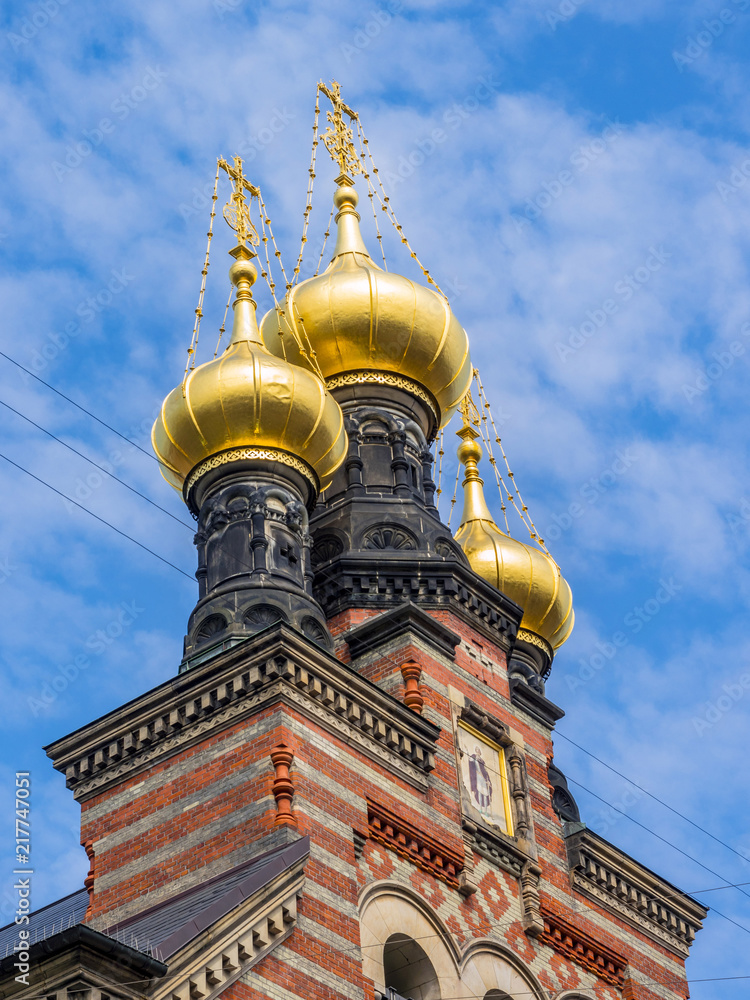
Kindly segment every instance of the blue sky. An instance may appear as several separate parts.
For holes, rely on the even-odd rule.
[[[750,780],[745,762],[750,704],[750,639],[747,634],[750,523],[746,391],[750,350],[750,181],[748,47],[750,0],[680,3],[667,0],[510,0],[506,3],[252,3],[248,0],[134,0],[126,6],[52,1],[4,5],[0,18],[2,350],[148,450],[148,431],[160,401],[181,376],[197,299],[215,157],[244,151],[249,177],[261,186],[288,267],[299,247],[316,81],[337,77],[349,102],[359,110],[400,220],[417,252],[450,296],[500,420],[504,445],[535,519],[574,589],[577,629],[557,657],[547,693],[568,711],[558,729],[732,847],[724,848],[559,737],[556,760],[566,773],[628,815],[624,818],[573,785],[588,824],[689,892],[750,880]],[[78,842],[78,808],[39,747],[174,674],[196,588],[188,579],[0,459],[0,582],[5,718],[0,782],[7,793],[16,769],[33,771],[37,906],[79,887],[88,865]],[[174,515],[173,519],[92,468],[3,406],[2,452],[191,575],[195,567],[190,520],[154,463],[0,357],[0,399],[99,462]],[[690,979],[749,975],[750,897],[730,888],[699,896],[746,930],[713,913],[693,949]],[[211,355],[228,288],[224,269],[230,234],[217,219],[200,357]],[[308,247],[315,249],[328,217],[333,170],[320,156]],[[731,1000],[746,995],[748,981],[692,983],[696,1000]],[[629,820],[633,818],[720,875],[712,874]],[[455,468],[451,430],[444,486],[450,494]],[[77,656],[87,659],[76,678],[60,681]],[[412,273],[396,244],[390,264]],[[365,236],[373,250],[372,220],[364,213]],[[55,699],[38,704],[56,682]]]

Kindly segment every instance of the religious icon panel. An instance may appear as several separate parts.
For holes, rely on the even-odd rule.
[[[513,835],[504,752],[502,748],[460,721],[457,730],[457,738],[463,798],[467,812],[477,814],[482,820],[509,835]]]

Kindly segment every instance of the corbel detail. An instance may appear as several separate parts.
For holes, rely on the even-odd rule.
[[[537,865],[530,861],[523,866],[520,878],[522,903],[524,916],[523,925],[525,933],[531,937],[539,937],[544,931],[544,921],[541,914],[539,889],[541,870]]]

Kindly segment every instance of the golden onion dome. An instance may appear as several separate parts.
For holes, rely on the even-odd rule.
[[[462,442],[458,449],[459,460],[465,467],[463,515],[455,539],[461,546],[475,572],[524,609],[518,638],[527,638],[534,644],[534,637],[540,637],[554,650],[560,647],[571,634],[575,622],[571,589],[554,560],[545,552],[535,546],[522,543],[504,532],[496,525],[487,506],[483,492],[483,483],[476,466],[483,452],[476,439],[479,435],[467,424],[459,432]],[[524,631],[533,635],[524,636]]]
[[[191,370],[183,384],[175,388],[165,400],[152,430],[152,442],[165,479],[188,499],[191,488],[204,473],[232,461],[260,459],[296,469],[311,484],[315,493],[324,488],[345,456],[347,444],[342,411],[319,378],[310,371],[277,358],[266,349],[259,335],[251,289],[258,272],[250,260],[253,255],[244,245],[231,250],[236,262],[230,267],[230,279],[237,289],[231,340],[221,356]]]
[[[344,174],[335,193],[337,240],[332,260],[325,271],[292,287],[285,298],[282,315],[275,309],[266,314],[260,325],[262,339],[272,353],[308,367],[318,366],[329,390],[343,385],[370,384],[396,385],[421,398],[434,414],[437,426],[448,422],[468,388],[472,372],[467,335],[441,294],[395,273],[382,270],[373,260],[364,245],[359,226],[360,215],[355,211],[358,199],[352,180]]]

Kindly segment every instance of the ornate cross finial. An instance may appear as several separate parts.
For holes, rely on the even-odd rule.
[[[462,416],[464,428],[468,428],[473,424],[479,427],[480,417],[479,411],[474,401],[470,390],[469,389],[459,405],[459,409]]]
[[[347,115],[351,122],[357,120],[357,114],[342,101],[339,82],[333,80],[330,89],[321,81],[318,88],[332,102],[333,110],[327,112],[328,129],[321,137],[332,159],[339,164],[341,172],[338,182],[352,184],[352,177],[363,170],[355,148],[352,127],[344,122],[343,114]]]
[[[238,156],[234,156],[234,167],[221,157],[218,162],[220,166],[227,174],[234,184],[234,189],[229,201],[224,207],[223,216],[228,224],[237,234],[239,245],[244,247],[248,241],[253,246],[258,246],[260,241],[257,231],[251,220],[245,196],[245,190],[249,191],[252,196],[259,196],[260,191],[243,176],[242,169],[242,159]]]

